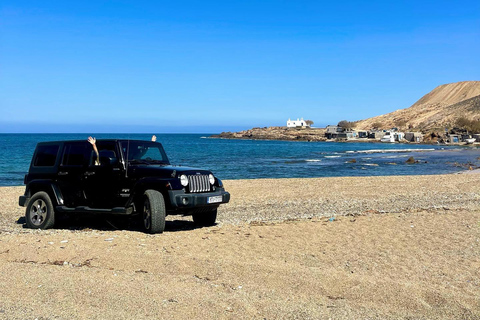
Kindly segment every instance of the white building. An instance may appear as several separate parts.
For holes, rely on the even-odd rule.
[[[287,127],[290,128],[306,127],[310,127],[309,126],[303,118],[299,119],[297,117],[297,120],[294,120],[288,119],[287,123]]]

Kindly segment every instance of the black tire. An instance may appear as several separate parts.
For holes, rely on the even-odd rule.
[[[215,224],[216,219],[217,215],[217,208],[213,210],[208,212],[199,213],[195,214],[192,215],[194,223],[197,225],[202,226],[214,226]]]
[[[26,217],[26,224],[28,228],[37,229],[44,229],[53,228],[55,221],[55,214],[52,202],[49,196],[46,192],[41,191],[34,194],[29,201],[26,210],[25,219]]]
[[[165,222],[166,212],[164,199],[163,195],[159,192],[155,190],[146,190],[144,194],[144,201],[142,214],[144,227],[146,231],[153,234],[158,233],[162,233],[165,228]]]

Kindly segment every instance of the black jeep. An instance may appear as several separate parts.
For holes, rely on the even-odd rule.
[[[209,171],[171,165],[161,144],[157,142],[134,140],[98,140],[96,144],[98,148],[98,157],[88,141],[63,141],[38,143],[32,159],[29,171],[25,178],[26,190],[24,195],[19,197],[19,206],[26,206],[26,225],[31,228],[47,229],[54,226],[56,213],[80,212],[105,213],[125,215],[142,214],[144,228],[151,233],[160,233],[165,230],[165,215],[192,215],[195,223],[202,226],[210,226],[215,224],[217,209],[220,204],[229,202],[230,194],[224,190],[222,182]]]

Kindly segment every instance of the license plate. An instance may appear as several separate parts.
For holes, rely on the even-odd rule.
[[[211,204],[212,203],[218,203],[223,201],[222,196],[211,196],[213,197],[209,197],[208,196],[207,203]]]

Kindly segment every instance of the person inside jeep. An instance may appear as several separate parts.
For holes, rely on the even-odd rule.
[[[100,165],[100,159],[98,149],[96,145],[96,138],[89,136],[87,140],[92,146],[95,153],[96,154],[96,158],[94,162],[95,165],[98,166]],[[140,154],[137,154],[135,158],[137,158],[139,159],[146,153],[147,149],[142,149],[141,151],[140,149]],[[155,135],[152,135],[151,141],[155,143],[157,139]]]

